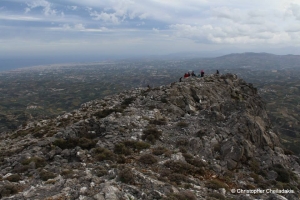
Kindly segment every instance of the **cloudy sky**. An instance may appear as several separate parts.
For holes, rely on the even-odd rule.
[[[254,50],[261,51],[280,48],[287,49],[300,47],[300,0],[183,0],[43,0],[0,0],[0,54],[4,56],[19,55],[25,56],[36,55],[73,55],[82,56],[92,54],[115,55],[156,55],[190,51],[213,51],[221,49],[233,49]]]

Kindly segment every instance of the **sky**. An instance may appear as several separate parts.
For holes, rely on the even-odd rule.
[[[0,58],[29,57],[55,56],[76,58],[103,55],[109,56],[114,55],[162,55],[180,52],[192,52],[225,51],[231,54],[235,51],[278,52],[282,54],[288,53],[299,54],[300,38],[300,0],[179,0],[0,0]]]

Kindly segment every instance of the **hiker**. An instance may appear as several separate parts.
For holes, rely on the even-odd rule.
[[[182,77],[180,77],[179,82],[182,82]]]
[[[219,70],[216,70],[216,75],[219,75]]]
[[[184,78],[186,78],[190,76],[188,75],[190,74],[186,73],[184,74]]]
[[[200,74],[201,72],[201,77],[205,76],[204,75],[204,71],[202,69],[201,71]]]
[[[195,71],[192,71],[191,76],[196,76],[194,72]]]

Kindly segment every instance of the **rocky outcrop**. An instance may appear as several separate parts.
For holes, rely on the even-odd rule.
[[[152,89],[138,88],[115,95],[83,104],[80,109],[53,119],[30,123],[9,134],[2,134],[0,143],[1,153],[1,171],[0,194],[3,199],[87,199],[110,200],[133,199],[241,199],[298,199],[299,159],[282,148],[277,134],[273,132],[264,104],[253,86],[231,74],[217,76],[209,76],[202,78],[188,78],[180,82]],[[258,194],[245,194],[255,189],[266,190]],[[278,192],[267,193],[269,189]]]

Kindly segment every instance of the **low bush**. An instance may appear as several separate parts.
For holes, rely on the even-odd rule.
[[[153,145],[156,141],[157,140],[158,140],[162,134],[162,133],[155,128],[150,128],[143,131],[142,139],[145,140],[146,140],[152,143]]]
[[[191,175],[198,174],[203,175],[204,173],[205,172],[201,169],[190,164],[186,163],[182,161],[174,161],[170,160],[172,161],[167,161],[164,165],[169,168],[171,168],[169,169],[175,173],[178,173],[186,175]]]
[[[125,168],[123,169],[119,172],[119,173],[118,177],[121,182],[128,184],[134,184],[134,174],[133,174],[131,169],[129,168]]]
[[[5,179],[11,182],[17,182],[21,180],[21,179],[20,175],[16,174],[13,174],[9,176]]]
[[[10,184],[8,184],[6,185],[0,186],[0,198],[16,194],[19,192],[18,189],[18,187],[14,185]]]
[[[165,197],[161,200],[197,200],[197,198],[194,193],[193,193],[190,191],[181,191],[178,193],[171,193],[166,196],[168,197]]]
[[[77,146],[81,147],[83,149],[91,149],[95,147],[97,142],[94,140],[83,137],[84,138],[71,138],[64,140],[66,139],[59,139],[55,140],[52,144],[61,148],[62,149],[72,149],[76,147]]]
[[[160,118],[162,119],[157,119],[151,120],[150,119],[149,124],[158,125],[166,125],[167,123],[166,119],[164,118]]]
[[[182,182],[186,182],[188,179],[185,175],[176,173],[171,173],[173,174],[170,174],[167,176],[170,182],[173,182],[177,184],[177,185],[181,185]]]
[[[167,151],[168,151],[166,148],[162,147],[159,147],[152,149],[152,154],[157,155],[161,155],[165,153]]]
[[[190,154],[186,153],[183,154],[183,155],[187,163],[188,163],[196,167],[205,167],[206,165],[206,163],[200,159],[198,158],[193,158],[195,157]]]
[[[94,174],[95,172],[96,176],[101,177],[108,174],[108,172],[104,167],[100,166],[94,169]]]
[[[143,142],[139,141],[127,140],[128,141],[123,141],[115,145],[114,149],[114,153],[119,154],[127,155],[131,155],[134,152],[138,152],[144,149],[146,149],[150,147],[150,144]]]
[[[33,163],[34,161],[36,168],[44,167],[46,164],[46,163],[45,159],[38,157],[30,157],[32,158],[27,158],[21,161],[21,164],[25,165],[29,165],[32,161]]]
[[[183,121],[179,122],[177,124],[178,127],[183,128],[190,126],[189,125],[187,122]]]
[[[214,180],[211,180],[206,183],[206,187],[216,190],[218,190],[220,188],[225,188],[227,190],[229,189],[227,184],[222,181],[217,179],[212,179]]]
[[[60,174],[60,175],[65,177],[66,178],[71,178],[73,176],[74,172],[72,169],[66,169],[62,170],[62,172]]]
[[[101,111],[99,111],[95,113],[94,114],[95,117],[100,118],[104,118],[111,114],[111,113],[118,112],[122,113],[123,111],[123,109],[121,108],[116,108],[112,109],[105,109]]]
[[[93,149],[92,152],[93,156],[97,161],[101,161],[108,160],[114,161],[116,157],[114,153],[107,149],[100,147]]]
[[[52,179],[56,177],[57,176],[53,173],[45,170],[42,170],[39,175],[40,175],[41,180],[46,181],[49,179]]]
[[[158,162],[157,158],[150,154],[146,154],[142,155],[139,159],[139,163],[140,162],[144,164],[154,164]]]

